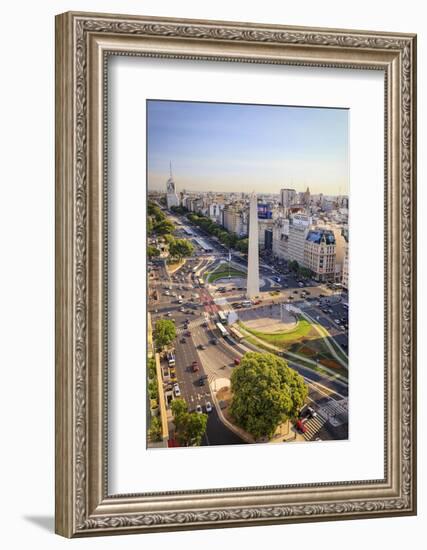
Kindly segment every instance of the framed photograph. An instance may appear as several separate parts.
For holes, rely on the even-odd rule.
[[[71,537],[409,515],[416,514],[416,222],[416,36],[411,34],[340,30],[69,12],[56,17],[56,533]]]

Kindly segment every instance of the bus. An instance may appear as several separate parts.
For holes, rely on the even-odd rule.
[[[230,333],[233,338],[239,342],[243,340],[244,336],[238,329],[233,326],[234,327],[229,327]]]
[[[224,312],[223,311],[219,311],[218,314],[219,320],[221,324],[226,325],[227,323],[227,318]]]
[[[228,333],[224,326],[219,322],[217,322],[216,325],[222,337],[224,337],[228,336]]]

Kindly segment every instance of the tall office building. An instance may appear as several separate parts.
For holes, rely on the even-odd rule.
[[[284,207],[288,207],[295,203],[296,201],[296,193],[295,189],[281,189],[280,192],[280,204]]]
[[[248,255],[247,291],[247,298],[253,298],[259,294],[259,255],[258,232],[258,223],[257,200],[255,193],[252,193],[250,200],[249,219],[249,232]]]
[[[305,240],[312,221],[311,217],[304,214],[296,213],[291,217],[291,223],[289,228],[288,249],[289,260],[293,261],[297,261],[299,265],[304,266],[304,254]]]

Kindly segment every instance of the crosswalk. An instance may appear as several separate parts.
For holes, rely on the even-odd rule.
[[[303,435],[307,441],[311,441],[315,439],[326,421],[323,417],[318,415],[310,419],[305,422],[304,425],[306,429],[305,433]]]

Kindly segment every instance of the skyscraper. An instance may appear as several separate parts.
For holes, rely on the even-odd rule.
[[[247,298],[253,298],[259,294],[259,261],[258,228],[257,198],[255,193],[252,193],[250,199],[249,224],[248,262],[247,287]]]
[[[295,203],[296,201],[296,193],[295,189],[281,189],[280,192],[280,202],[283,207],[288,207]]]

